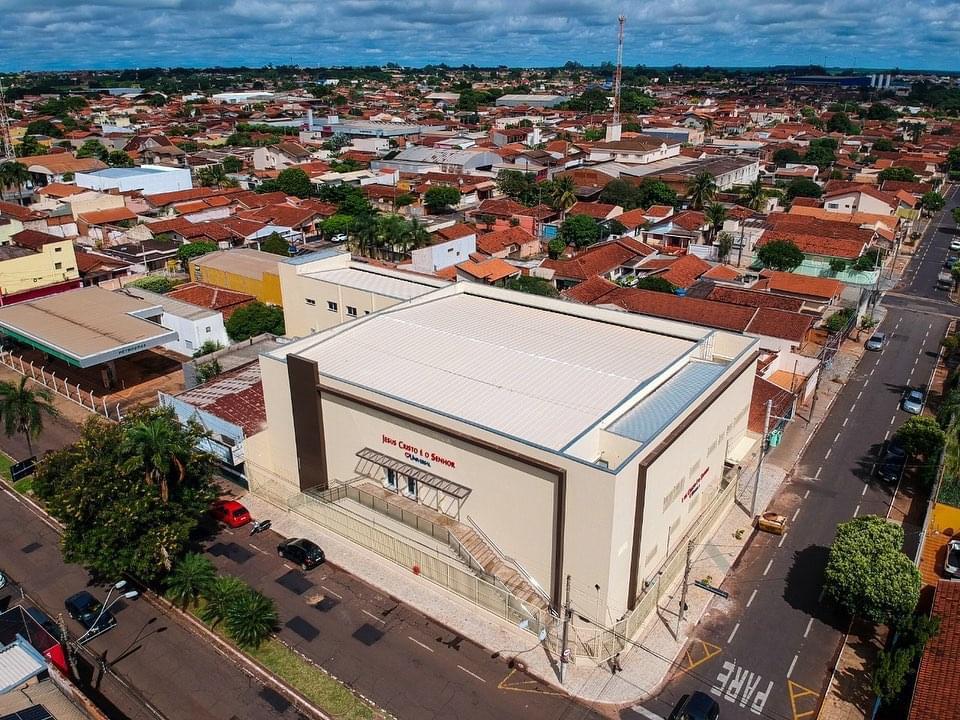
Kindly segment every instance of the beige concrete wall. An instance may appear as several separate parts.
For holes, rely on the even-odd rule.
[[[295,269],[281,264],[281,279],[286,335],[304,337],[385,308],[398,304],[399,300],[319,280],[315,278],[296,274]],[[348,308],[356,308],[356,316],[350,316]],[[330,310],[329,302],[336,303],[336,310]]]
[[[294,433],[292,409],[286,363],[262,354],[259,358],[264,395],[268,430],[248,439],[246,444],[247,470],[251,478],[251,488],[258,481],[271,485],[282,484],[282,488],[274,491],[291,495],[299,492],[298,463]]]

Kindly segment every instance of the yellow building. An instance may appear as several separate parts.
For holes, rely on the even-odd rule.
[[[22,230],[6,236],[0,226],[0,299],[12,295],[37,291],[49,286],[80,281],[74,249],[71,241],[34,230]]]
[[[280,256],[256,250],[241,248],[214,252],[195,259],[190,263],[189,272],[192,281],[253,295],[262,302],[274,305],[283,305],[279,275]]]

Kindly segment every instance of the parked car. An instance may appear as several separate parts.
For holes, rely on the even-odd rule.
[[[720,710],[718,703],[708,695],[699,691],[695,691],[691,694],[682,696],[670,715],[668,720],[719,720]]]
[[[237,528],[249,523],[252,519],[248,510],[240,503],[234,500],[217,500],[211,507],[210,514],[219,522],[223,523],[232,528]]]
[[[878,477],[882,480],[886,482],[894,483],[898,482],[905,466],[906,462],[907,454],[904,448],[895,440],[891,440],[886,447],[877,466],[876,472]]]
[[[872,351],[881,351],[887,342],[887,337],[885,333],[881,332],[876,332],[865,342],[865,349]]]
[[[960,578],[960,539],[953,539],[947,545],[944,563],[944,568],[945,574],[949,577]]]
[[[345,234],[337,234],[330,237],[330,242],[335,243],[339,243],[346,242],[349,237]]]
[[[59,639],[60,637],[60,629],[56,622],[40,609],[35,607],[28,607],[24,612],[53,637]]]
[[[918,415],[922,412],[925,399],[924,391],[917,389],[908,389],[903,398],[901,404],[902,410],[911,414]]]
[[[937,281],[937,287],[943,289],[951,289],[954,283],[952,273],[947,271],[942,271],[938,274]]]
[[[305,570],[311,569],[323,563],[325,559],[324,551],[315,543],[307,539],[301,538],[291,538],[277,545],[278,554],[283,558],[295,563]]]
[[[109,610],[101,613],[102,604],[88,591],[81,591],[65,599],[65,607],[70,617],[80,623],[93,636],[98,635],[114,627],[118,622]]]
[[[950,250],[953,251],[960,251],[960,239],[955,239],[950,242]]]
[[[945,259],[943,267],[948,270],[952,268],[960,259],[957,255],[949,254]]]

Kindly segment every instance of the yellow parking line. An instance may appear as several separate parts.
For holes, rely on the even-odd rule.
[[[793,681],[788,679],[787,681],[793,719],[796,720],[814,715],[819,704],[820,694]],[[800,711],[797,705],[797,701],[802,698],[811,696],[816,700],[816,706],[811,710]]]
[[[498,685],[498,689],[519,692],[531,693],[541,695],[554,695],[561,696],[565,693],[544,689],[535,689],[520,687],[524,685],[540,685],[539,681],[527,679],[525,680],[515,680],[512,684],[508,684],[511,679],[519,670],[513,668],[509,673]]]

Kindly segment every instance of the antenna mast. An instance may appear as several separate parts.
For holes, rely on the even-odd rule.
[[[620,112],[621,84],[623,53],[625,16],[621,14],[618,18],[619,29],[618,30],[618,38],[617,59],[614,80],[614,94],[613,117],[612,121],[614,125],[620,125]]]
[[[16,160],[10,129],[9,118],[7,113],[3,88],[1,80],[0,83],[0,154],[4,162]]]

